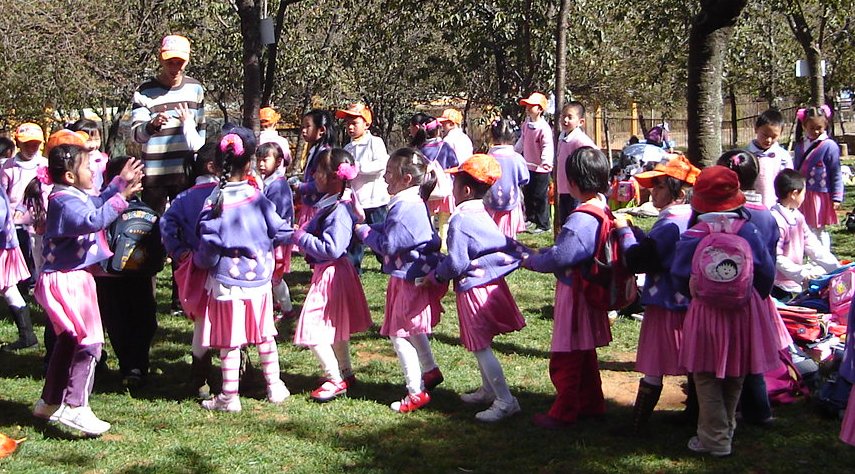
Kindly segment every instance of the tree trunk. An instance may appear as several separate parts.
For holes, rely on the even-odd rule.
[[[121,102],[122,105],[117,107],[115,113],[112,117],[112,121],[109,128],[104,149],[108,154],[112,156],[115,154],[114,149],[118,140],[119,142],[122,137],[119,135],[122,118],[130,106],[131,102],[130,100]]]
[[[553,127],[554,131],[556,152],[558,147],[557,137],[559,136],[561,129],[562,110],[565,102],[566,74],[566,33],[568,24],[569,0],[561,0],[557,17],[556,26],[556,58],[555,81],[555,110]],[[563,224],[560,220],[560,215],[556,188],[555,195],[555,201],[553,221],[553,233],[555,238]],[[552,172],[553,182],[558,183],[558,173],[565,172],[555,165]]]
[[[241,0],[237,2],[240,21],[241,33],[243,40],[243,64],[244,70],[243,93],[243,116],[242,125],[256,131],[260,130],[259,115],[261,100],[261,71],[259,62],[261,54],[260,21],[260,5],[253,0]]]
[[[731,123],[731,146],[735,147],[739,144],[738,131],[738,126],[737,107],[735,87],[732,84],[729,89],[730,101]]]
[[[721,153],[722,95],[721,90],[722,62],[725,51],[732,34],[733,27],[746,4],[748,0],[701,0],[701,11],[693,18],[689,41],[687,97],[687,106],[688,158],[694,163],[701,166],[713,163]]]
[[[284,18],[287,6],[295,3],[300,0],[281,0],[279,4],[275,21],[274,32],[274,43],[268,46],[268,57],[265,65],[265,69],[261,104],[267,106],[271,104],[271,98],[274,92],[279,40],[284,26]]]
[[[787,14],[788,23],[805,54],[808,65],[809,77],[811,89],[811,105],[819,107],[825,104],[824,81],[821,68],[822,57],[822,53],[821,49],[822,39],[816,36],[812,31],[806,20],[800,3],[796,2]],[[822,25],[819,30],[823,30]]]

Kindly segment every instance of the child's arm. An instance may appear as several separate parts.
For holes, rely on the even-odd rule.
[[[754,262],[754,272],[753,285],[763,299],[768,297],[774,284],[775,270],[775,259],[768,252],[764,251],[767,247],[758,229],[752,224],[748,222],[739,230],[738,234],[747,240],[752,250]]]
[[[271,239],[273,247],[277,247],[289,243],[292,239],[294,231],[291,222],[281,217],[277,212],[276,205],[262,195],[259,195],[259,206],[267,226],[267,236]]]
[[[829,180],[829,189],[831,194],[832,200],[835,204],[835,209],[839,208],[839,204],[842,203],[844,196],[844,190],[840,159],[840,151],[838,145],[831,139],[826,140],[828,149],[826,150],[824,158]]]
[[[526,133],[526,129],[528,124],[528,120],[527,118],[520,128],[520,136],[514,145],[514,150],[521,155],[523,154],[524,146],[524,140]]]
[[[221,250],[224,246],[221,236],[222,217],[211,218],[210,213],[211,209],[207,208],[202,211],[197,226],[197,233],[199,237],[199,243],[197,248],[193,253],[193,262],[197,267],[205,269],[215,267],[219,262],[221,255]]]
[[[389,155],[381,138],[372,136],[369,146],[372,152],[370,159],[358,161],[359,173],[375,176],[384,174]]]
[[[447,244],[448,255],[441,260],[435,271],[435,278],[441,282],[449,281],[459,277],[467,270],[471,263],[468,246],[469,236],[450,221],[446,240]],[[461,216],[460,215],[452,217],[452,221]]]
[[[301,229],[294,230],[292,241],[305,251],[306,255],[319,260],[330,260],[339,258],[345,253],[351,239],[354,220],[344,204],[336,204],[336,209],[324,219],[321,235],[316,236]]]
[[[128,203],[122,194],[116,194],[99,207],[93,209],[87,206],[86,202],[75,196],[67,196],[55,195],[50,198],[62,200],[63,208],[55,232],[57,237],[76,237],[105,229],[128,207]]]
[[[540,129],[541,156],[540,161],[541,166],[548,171],[551,171],[554,163],[554,143],[553,143],[551,130],[546,124],[545,128]]]
[[[527,167],[524,159],[520,156],[515,158],[517,169],[518,174],[517,179],[517,185],[522,186],[529,183],[530,179],[530,172]]]
[[[557,238],[554,246],[543,249],[531,255],[525,262],[526,268],[543,273],[554,273],[577,265],[593,257],[596,251],[597,239],[600,223],[594,216],[583,212],[574,212],[568,218]]]
[[[405,223],[401,221],[400,216],[396,216],[393,210],[383,222],[371,225],[358,225],[356,234],[360,239],[376,253],[381,256],[394,256],[414,248],[417,246],[414,235]]]
[[[804,236],[805,248],[804,246],[805,253],[812,261],[822,267],[827,273],[841,266],[838,259],[823,245],[812,231],[804,224],[801,229]]]
[[[176,260],[183,254],[192,250],[187,246],[182,237],[182,226],[180,221],[183,204],[183,200],[180,195],[171,204],[161,217],[159,221],[162,242],[169,256]]]
[[[285,180],[278,179],[269,186],[265,187],[264,192],[265,197],[275,205],[276,211],[279,216],[287,221],[289,225],[293,222],[293,195]]]

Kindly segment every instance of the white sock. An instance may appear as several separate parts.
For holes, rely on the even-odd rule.
[[[13,285],[3,291],[3,296],[7,303],[10,307],[19,308],[26,306],[26,303],[17,286]]]
[[[197,317],[194,321],[193,336],[191,346],[191,350],[194,357],[201,358],[208,352],[209,348],[202,346],[203,328],[203,320],[201,317]]]
[[[831,249],[831,240],[829,232],[825,230],[825,228],[824,227],[820,233],[820,234],[819,238],[822,244],[826,249],[830,251]]]
[[[663,384],[663,377],[661,376],[654,376],[646,375],[642,378],[644,382],[650,385],[657,386],[662,386]]]
[[[280,375],[280,369],[278,352],[275,340],[272,339],[257,345],[260,361],[265,379],[268,386],[281,382]]]
[[[276,301],[280,306],[283,311],[291,311],[293,307],[291,300],[290,291],[288,285],[283,279],[280,283],[273,287],[273,296]]]
[[[437,367],[432,351],[429,339],[427,334],[417,334],[409,337],[409,341],[416,350],[417,351],[422,373],[427,372]]]
[[[333,344],[332,348],[335,354],[342,377],[347,377],[353,374],[353,372],[349,349],[349,341],[338,341]]]
[[[419,362],[419,354],[411,341],[406,338],[392,336],[390,337],[394,350],[398,356],[399,362],[404,374],[407,389],[409,394],[414,395],[423,392],[422,375],[422,371]]]
[[[230,398],[238,395],[239,387],[240,348],[220,349],[222,380],[222,394],[224,398]]]
[[[489,346],[488,348],[474,352],[476,358],[483,377],[496,396],[497,400],[507,403],[512,403],[514,397],[510,393],[509,388],[505,379],[501,365]]]
[[[341,382],[342,379],[337,358],[332,346],[330,345],[318,345],[310,347],[312,351],[318,359],[326,377],[330,380],[336,382]]]

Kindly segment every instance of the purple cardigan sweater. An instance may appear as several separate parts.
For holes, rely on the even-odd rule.
[[[491,148],[487,153],[497,160],[501,168],[501,177],[490,189],[489,193],[485,197],[486,208],[498,211],[508,211],[514,209],[519,203],[521,196],[520,187],[528,183],[530,178],[530,174],[525,161],[519,153],[515,152],[512,145],[499,145]]]
[[[429,160],[438,162],[443,169],[459,166],[457,156],[453,148],[439,138],[428,139],[428,141],[419,149]]]
[[[579,265],[592,259],[597,249],[600,222],[593,216],[583,212],[572,212],[567,218],[553,246],[541,250],[531,255],[527,262],[526,267],[538,272],[555,274],[556,278],[564,284],[572,286],[573,282],[573,273]],[[606,207],[605,200],[598,201],[601,206]]]
[[[166,251],[175,260],[185,252],[194,252],[198,246],[199,240],[196,230],[197,224],[206,199],[210,196],[217,184],[216,178],[209,175],[197,178],[195,185],[179,194],[173,201],[160,220],[161,237]]]
[[[811,143],[799,142],[795,146],[794,168],[803,174],[807,180],[806,189],[811,191],[818,192],[830,193],[834,202],[842,202],[844,191],[840,160],[840,148],[834,140],[825,137],[822,143],[813,150],[805,163],[805,152]]]
[[[295,230],[292,241],[304,251],[307,263],[323,263],[338,259],[345,254],[350,243],[356,218],[349,201],[339,201],[335,195],[327,195],[315,205],[318,209],[312,220],[306,224],[304,228]]]
[[[3,249],[11,249],[19,246],[13,220],[13,213],[9,205],[8,197],[4,189],[0,186],[0,223],[2,223],[2,227],[0,227],[0,243]]]
[[[246,181],[226,183],[225,187],[219,190],[223,196],[223,212],[217,217],[212,216],[211,200],[206,201],[198,222],[199,246],[193,256],[194,262],[199,268],[208,268],[216,280],[225,285],[244,287],[257,287],[265,285],[271,280],[274,264],[273,247],[288,242],[293,232],[291,226],[278,216],[272,203]]]
[[[275,205],[277,214],[286,221],[288,225],[293,225],[294,217],[293,195],[290,187],[288,184],[283,170],[278,170],[270,176],[264,179],[264,195]]]
[[[318,192],[313,175],[317,168],[318,164],[318,156],[324,151],[332,147],[328,145],[315,145],[308,152],[303,178],[303,182],[298,187],[300,194],[302,204],[312,206],[323,196]]]

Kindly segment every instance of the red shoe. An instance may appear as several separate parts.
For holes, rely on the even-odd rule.
[[[538,413],[533,416],[532,421],[535,426],[545,429],[556,430],[566,429],[572,427],[574,423],[560,420],[552,417],[546,413]]]
[[[346,394],[347,390],[347,386],[344,381],[336,382],[328,380],[322,384],[319,388],[313,391],[310,396],[313,399],[320,402],[325,402],[333,399],[341,395]]]
[[[430,391],[443,382],[444,378],[442,373],[439,368],[440,367],[436,367],[422,374],[422,379],[425,391]]]
[[[424,406],[430,402],[430,396],[428,392],[425,391],[414,395],[408,395],[400,401],[394,402],[390,405],[391,409],[400,413],[406,413],[414,411]]]

